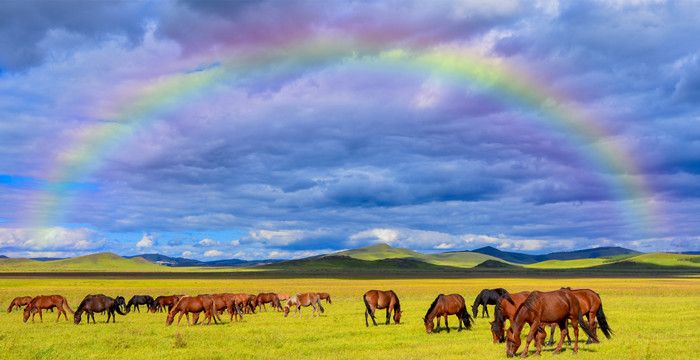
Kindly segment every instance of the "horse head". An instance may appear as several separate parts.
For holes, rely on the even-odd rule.
[[[493,343],[501,343],[505,342],[505,332],[503,326],[504,324],[498,321],[492,321],[490,323],[493,340]]]
[[[521,344],[520,333],[516,336],[512,328],[512,327],[507,330],[507,335],[506,354],[509,358],[514,356]]]
[[[81,314],[77,312],[75,313],[74,314],[74,324],[80,324],[81,320]],[[89,322],[89,317],[88,320]]]
[[[289,311],[290,313],[290,307],[288,303],[286,306],[285,304],[283,311],[284,309],[284,317],[288,317]]]
[[[32,310],[31,306],[28,305],[24,310],[23,313],[23,321],[26,322],[29,318],[31,314]]]
[[[400,320],[402,315],[402,311],[400,310],[395,310],[393,318],[395,323],[396,324],[400,324]]]
[[[433,320],[429,319],[426,317],[423,319],[424,321],[425,328],[427,333],[430,334],[432,333],[434,328],[434,324]]]
[[[474,303],[472,306],[472,310],[473,316],[474,318],[478,317],[478,308],[479,304],[478,303]]]

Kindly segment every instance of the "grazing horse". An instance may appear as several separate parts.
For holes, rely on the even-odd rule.
[[[471,329],[471,322],[472,320],[466,308],[465,301],[461,295],[457,294],[443,295],[445,294],[439,294],[430,306],[424,318],[424,323],[427,333],[429,334],[433,332],[434,326],[433,320],[437,317],[438,321],[436,332],[439,332],[440,328],[440,317],[444,316],[445,324],[448,334],[450,330],[448,323],[448,315],[457,315],[459,322],[459,331],[462,331],[462,324],[463,322],[466,329]]]
[[[128,309],[126,313],[121,310],[122,307],[126,307],[125,299],[121,295],[114,298],[101,294],[95,295],[87,295],[79,305],[74,314],[74,324],[80,324],[83,311],[86,315],[88,325],[91,317],[94,324],[96,321],[93,313],[98,313],[107,312],[107,318],[106,323],[109,323],[110,319],[115,323],[116,316],[115,312],[121,315],[127,315]]]
[[[318,293],[318,294],[321,300],[325,300],[327,304],[332,304],[331,298],[329,293],[322,292]]]
[[[11,302],[7,310],[8,313],[11,313],[15,306],[18,310],[27,305],[31,302],[32,298],[31,296],[25,296],[23,297],[15,297]]]
[[[62,313],[68,321],[67,315],[65,309],[73,315],[73,311],[69,306],[67,300],[62,295],[53,295],[45,296],[41,295],[33,298],[28,305],[24,308],[23,317],[23,321],[26,322],[31,314],[32,322],[34,321],[34,317],[37,312],[39,313],[40,319],[43,323],[42,310],[44,310],[56,308],[58,312],[57,323],[60,319]]]
[[[597,332],[596,320],[607,339],[610,339],[612,335],[612,331],[610,328],[603,310],[602,301],[598,293],[589,289],[572,289],[569,287],[561,288],[571,290],[578,300],[582,314],[586,317],[588,326],[596,337],[597,339]],[[590,337],[588,337],[587,344],[595,343],[599,340],[594,340]],[[547,344],[551,346],[554,344],[553,334]]]
[[[516,315],[507,332],[507,338],[506,353],[508,357],[513,357],[522,343],[520,338],[523,328],[526,323],[531,326],[526,340],[526,344],[521,357],[527,357],[530,343],[536,338],[540,338],[539,332],[541,323],[558,323],[562,335],[553,354],[560,354],[564,338],[568,333],[567,320],[571,322],[574,332],[574,353],[578,353],[578,344],[579,322],[586,335],[597,340],[583,319],[578,300],[570,290],[564,289],[550,292],[533,291],[517,310]],[[542,343],[537,340],[536,345],[536,356],[541,353]]]
[[[256,302],[258,309],[265,309],[267,312],[265,304],[271,303],[273,308],[279,311],[282,311],[282,307],[279,299],[276,293],[261,293],[256,296],[255,304]]]
[[[290,295],[285,293],[281,293],[283,294],[276,294],[278,295],[278,299],[281,301],[285,301],[289,299],[290,297]]]
[[[240,303],[238,302],[235,294],[223,293],[218,294],[206,295],[197,295],[200,296],[210,296],[214,302],[215,313],[215,317],[220,321],[222,320],[218,317],[218,314],[223,314],[224,311],[227,311],[230,315],[230,321],[234,321],[234,315],[237,322],[238,320],[238,315],[242,319],[243,318],[242,311],[240,307]],[[193,316],[197,319],[198,317],[198,313]]]
[[[190,322],[188,314],[193,313],[193,318],[192,325],[196,325],[198,320],[198,314],[204,312],[205,316],[205,320],[208,320],[207,324],[211,324],[212,316],[214,319],[215,325],[217,322],[215,315],[216,311],[214,301],[211,295],[201,295],[197,296],[184,296],[176,303],[168,313],[166,320],[166,325],[172,325],[174,318],[179,312],[178,322],[178,326],[183,315],[185,315],[189,326]]]
[[[475,319],[478,315],[478,308],[480,305],[483,306],[482,313],[482,318],[486,317],[490,317],[488,311],[487,305],[496,305],[500,297],[508,293],[506,289],[500,288],[496,288],[494,289],[483,289],[476,297],[472,306],[472,312]]]
[[[301,308],[302,306],[306,307],[311,306],[313,307],[312,318],[319,311],[323,314],[325,310],[321,304],[319,295],[316,293],[304,293],[302,294],[298,294],[289,298],[284,308],[284,317],[288,316],[291,307],[295,307],[295,313],[301,317]]]
[[[511,324],[514,321],[515,315],[519,306],[526,300],[530,293],[529,291],[522,292],[511,294],[505,293],[499,300],[495,307],[494,316],[494,321],[490,322],[493,339],[493,343],[502,343],[506,341],[505,332],[505,321],[507,318]],[[550,324],[550,330],[552,338],[557,324]],[[544,328],[542,324],[540,331],[546,335]],[[567,336],[569,347],[571,343],[569,334]]]
[[[169,312],[172,308],[179,300],[181,298],[185,295],[171,295],[169,296],[159,296],[154,299],[154,306],[150,308],[150,311],[154,313],[158,311],[162,312],[165,308]]]
[[[368,315],[370,316],[375,326],[377,326],[375,315],[376,309],[386,309],[386,324],[390,325],[390,315],[392,310],[394,313],[393,317],[395,324],[399,324],[402,313],[398,296],[396,294],[393,290],[382,291],[380,290],[369,290],[363,296],[363,300],[366,307],[365,315],[366,325],[369,328]]]
[[[130,313],[132,305],[139,313],[140,311],[139,305],[146,305],[147,309],[151,309],[155,307],[155,300],[149,295],[135,295],[130,299],[126,305],[126,313]]]

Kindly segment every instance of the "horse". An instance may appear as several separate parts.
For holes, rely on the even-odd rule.
[[[149,309],[153,314],[157,311],[163,311],[167,307],[168,313],[177,302],[181,298],[185,295],[171,295],[169,296],[159,296],[154,299],[154,306]]]
[[[512,294],[506,293],[501,297],[495,307],[494,316],[494,321],[490,322],[491,330],[494,343],[502,343],[506,341],[505,332],[505,320],[508,319],[510,323],[512,323],[518,308],[526,299],[530,294],[529,290]],[[553,339],[556,324],[550,324],[550,332]],[[571,342],[569,334],[567,334],[568,344],[571,345]],[[545,333],[544,325],[542,325],[541,332]]]
[[[369,327],[368,319],[368,315],[370,316],[375,326],[377,326],[375,315],[376,309],[386,309],[386,325],[390,325],[390,315],[393,310],[394,314],[393,317],[395,324],[399,324],[402,312],[398,296],[396,294],[393,290],[382,291],[380,290],[369,290],[363,296],[363,300],[366,308],[365,315],[366,326]]]
[[[331,298],[329,293],[322,292],[318,294],[321,300],[326,300],[327,305],[332,303]]]
[[[200,296],[210,296],[214,302],[214,307],[216,311],[214,315],[220,321],[221,321],[217,314],[227,311],[230,315],[230,321],[234,321],[234,315],[237,322],[238,320],[238,315],[242,319],[243,318],[242,311],[240,307],[240,303],[238,302],[235,294],[223,293],[218,294],[206,295],[197,295]],[[198,314],[194,314],[195,318],[198,318]]]
[[[292,306],[295,307],[295,313],[301,317],[301,308],[302,306],[306,307],[311,306],[313,307],[312,318],[319,311],[324,314],[325,310],[321,304],[319,295],[316,293],[304,293],[302,294],[297,294],[289,299],[286,304],[284,308],[284,317],[287,317],[289,313]]]
[[[252,313],[254,314],[255,313],[255,309],[257,306],[257,296],[252,294],[246,294],[247,298],[244,304],[245,304],[243,308],[244,312],[248,314]]]
[[[139,313],[140,311],[139,305],[146,305],[148,310],[155,307],[155,300],[149,295],[134,295],[128,302],[126,305],[126,313],[130,313],[132,305]]]
[[[613,333],[610,328],[603,310],[602,301],[598,293],[590,289],[571,289],[570,287],[562,288],[563,289],[567,289],[573,292],[579,303],[581,311],[585,317],[586,317],[589,329],[597,336],[596,330],[597,332],[596,320],[607,339],[610,339]],[[598,341],[589,337],[586,343],[587,344],[597,343]],[[553,345],[554,341],[553,334],[547,344],[548,345]]]
[[[466,308],[464,298],[458,294],[451,294],[449,295],[439,294],[430,306],[424,318],[424,323],[426,331],[429,334],[433,332],[434,326],[433,319],[437,317],[438,321],[436,332],[439,332],[440,326],[440,317],[444,315],[446,329],[449,334],[450,330],[448,323],[448,315],[457,315],[459,322],[459,331],[462,331],[462,324],[463,322],[466,329],[471,329],[471,322],[472,320]]]
[[[27,305],[31,302],[32,298],[31,296],[25,296],[23,297],[15,297],[11,302],[7,310],[8,313],[11,313],[15,306],[18,310]]]
[[[276,294],[278,295],[278,299],[281,301],[285,301],[289,299],[290,297],[290,295],[285,293],[281,293],[283,294]]]
[[[68,304],[66,298],[60,295],[51,295],[47,296],[39,295],[41,296],[34,297],[24,309],[23,316],[23,321],[26,322],[31,314],[32,322],[34,322],[34,317],[38,311],[40,319],[43,323],[42,310],[56,308],[58,312],[57,323],[60,319],[62,313],[67,321],[68,319],[65,309],[72,314],[74,313]]]
[[[188,314],[193,313],[193,318],[192,325],[196,325],[198,320],[198,313],[205,312],[205,319],[208,320],[207,324],[211,324],[212,316],[214,319],[215,325],[217,322],[215,315],[216,311],[214,301],[211,295],[200,295],[196,296],[185,296],[179,299],[178,301],[171,309],[168,313],[166,320],[166,325],[172,325],[174,318],[179,312],[178,322],[178,326],[183,315],[185,315],[189,326],[190,322]]]
[[[488,311],[487,305],[496,305],[500,297],[509,292],[502,288],[496,288],[494,289],[483,289],[476,297],[472,306],[472,312],[475,319],[478,315],[478,308],[480,305],[483,306],[482,313],[482,319],[486,314],[486,317],[490,317]]]
[[[537,337],[539,338],[540,325],[544,323],[558,323],[562,335],[553,354],[559,354],[562,348],[564,337],[568,333],[567,320],[571,322],[574,332],[574,353],[578,353],[578,343],[579,323],[586,334],[596,340],[595,336],[584,322],[578,301],[572,291],[565,289],[548,292],[533,291],[519,307],[507,333],[506,355],[512,358],[522,343],[520,338],[523,328],[526,323],[531,326],[526,340],[526,344],[521,357],[527,357],[530,343]],[[536,356],[541,353],[542,344],[536,340]]]
[[[74,314],[74,324],[80,324],[83,312],[87,314],[87,321],[88,325],[91,317],[93,322],[93,324],[97,323],[94,317],[94,313],[98,313],[107,312],[107,318],[106,323],[109,323],[110,319],[115,323],[116,316],[115,312],[121,315],[127,315],[128,311],[124,312],[120,309],[127,306],[123,296],[118,296],[115,298],[110,297],[103,294],[98,294],[96,295],[87,295],[79,305]]]
[[[266,309],[265,304],[271,303],[273,308],[279,310],[277,311],[282,311],[282,307],[279,299],[276,293],[259,293],[256,297],[255,301],[259,309]]]

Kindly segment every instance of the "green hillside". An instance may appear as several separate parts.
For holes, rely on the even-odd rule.
[[[700,267],[700,255],[689,255],[666,253],[649,253],[632,256],[622,256],[571,260],[550,260],[532,264],[525,265],[526,268],[541,269],[564,269],[585,268],[610,264],[625,263],[645,265],[649,264],[668,267]]]
[[[648,253],[628,258],[625,260],[639,263],[654,264],[664,266],[673,266],[696,267],[700,267],[700,255],[689,255],[666,253]]]
[[[378,244],[361,248],[330,254],[325,256],[346,256],[354,259],[372,261],[386,259],[415,259],[432,265],[447,266],[465,268],[471,268],[487,260],[501,260],[492,256],[471,252],[454,252],[448,253],[426,254],[413,251],[409,249],[392,247],[386,244]]]
[[[109,272],[149,272],[172,271],[172,268],[154,264],[144,259],[140,258],[126,259],[112,253],[97,253],[94,254],[59,260],[43,261],[39,261],[28,259],[0,259],[0,271],[5,272],[65,272],[82,271]]]
[[[561,269],[584,268],[595,266],[602,265],[608,262],[606,258],[590,258],[588,259],[564,260],[549,260],[536,263],[532,264],[522,265],[526,268],[539,269]]]

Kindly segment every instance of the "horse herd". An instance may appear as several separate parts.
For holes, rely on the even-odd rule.
[[[599,342],[596,332],[598,327],[608,340],[612,334],[603,310],[601,298],[595,291],[588,289],[572,289],[567,287],[554,291],[545,292],[539,291],[511,293],[502,288],[482,290],[471,305],[473,317],[469,314],[464,298],[458,294],[439,294],[430,305],[423,319],[426,333],[440,332],[440,321],[444,318],[445,330],[449,333],[448,315],[457,316],[460,331],[464,328],[470,330],[482,305],[482,317],[489,317],[487,305],[495,305],[494,320],[489,322],[493,343],[506,343],[506,353],[508,357],[513,357],[521,346],[521,334],[525,325],[530,325],[521,357],[527,357],[530,344],[534,341],[536,349],[535,355],[539,355],[546,338],[546,326],[550,326],[550,339],[546,344],[553,345],[555,328],[560,328],[560,339],[553,353],[561,352],[565,337],[571,347],[571,340],[568,329],[570,323],[574,334],[573,353],[578,352],[579,325],[588,337],[587,344]],[[73,315],[75,324],[80,324],[84,313],[88,324],[91,318],[95,324],[94,313],[107,313],[107,321],[115,322],[116,314],[126,315],[133,309],[140,313],[140,306],[145,306],[150,313],[167,311],[166,325],[171,325],[177,316],[177,324],[185,316],[188,324],[196,325],[202,313],[207,324],[221,322],[220,315],[227,311],[231,321],[242,319],[243,315],[265,310],[267,304],[287,317],[293,308],[296,316],[301,316],[302,307],[312,307],[312,317],[324,312],[321,302],[331,303],[330,294],[312,292],[290,295],[268,292],[256,294],[234,293],[204,294],[194,296],[178,295],[159,296],[155,298],[148,295],[135,295],[127,303],[123,296],[111,297],[101,294],[85,296],[74,313],[64,296],[58,295],[14,298],[6,311],[24,306],[23,319],[25,323],[38,313],[41,320],[43,310],[57,310],[59,322],[62,314],[68,320],[67,311]],[[386,325],[393,318],[395,324],[399,324],[402,313],[399,297],[393,290],[369,290],[362,297],[365,307],[365,323],[369,328],[369,319],[377,326],[375,314],[377,310],[386,310]],[[506,319],[510,324],[507,330],[505,324]]]

